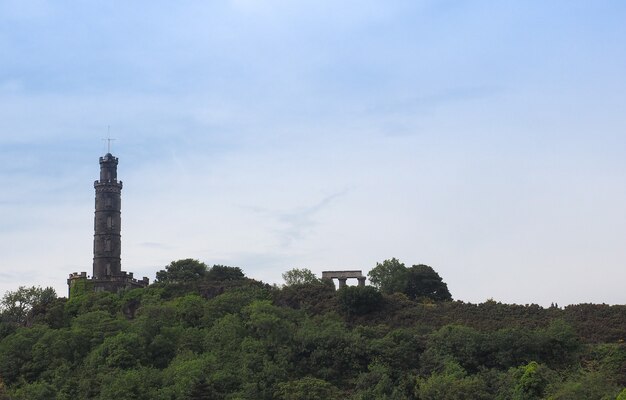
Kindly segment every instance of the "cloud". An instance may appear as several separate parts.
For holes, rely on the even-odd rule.
[[[349,192],[348,188],[327,196],[323,198],[313,205],[297,208],[287,211],[270,210],[265,208],[245,206],[243,208],[270,218],[277,222],[280,227],[273,230],[277,238],[281,248],[286,248],[290,247],[292,243],[306,238],[314,229],[318,223],[317,216],[322,212],[331,206],[334,201]]]
[[[283,247],[287,247],[293,242],[305,238],[314,228],[317,225],[316,216],[331,205],[336,199],[346,194],[347,190],[330,195],[324,198],[314,205],[286,212],[280,213],[274,216],[286,227],[278,231],[278,233]]]

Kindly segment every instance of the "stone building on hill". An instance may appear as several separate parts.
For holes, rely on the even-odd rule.
[[[70,274],[67,282],[71,296],[73,287],[82,284],[92,286],[95,291],[105,291],[116,292],[122,289],[146,287],[149,283],[147,276],[140,280],[134,278],[133,274],[121,270],[121,197],[122,181],[117,181],[117,172],[118,158],[114,157],[111,153],[107,153],[104,157],[100,157],[100,179],[94,182],[95,194],[94,236],[93,255],[93,271],[91,277],[85,272]]]

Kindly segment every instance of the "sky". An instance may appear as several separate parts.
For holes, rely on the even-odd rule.
[[[90,1],[0,0],[0,249],[0,295],[21,286],[50,286],[65,297],[68,274],[92,269],[94,182],[99,176],[98,158],[108,151],[102,138],[113,137],[111,152],[119,159],[118,176],[122,181],[122,269],[151,278],[173,260],[192,258],[208,263],[241,267],[247,276],[269,283],[282,284],[281,274],[292,268],[308,268],[320,275],[323,270],[356,269],[365,272],[393,256],[408,266],[427,263],[441,275],[455,299],[476,304],[487,300],[523,304],[625,303],[626,259],[626,4],[622,1],[518,1],[342,0]]]

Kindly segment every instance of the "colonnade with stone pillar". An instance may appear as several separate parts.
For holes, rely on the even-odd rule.
[[[366,278],[363,274],[361,270],[351,270],[347,271],[322,271],[322,279],[331,279],[329,280],[338,279],[338,287],[341,289],[347,285],[347,279],[358,279],[358,287],[364,287]]]

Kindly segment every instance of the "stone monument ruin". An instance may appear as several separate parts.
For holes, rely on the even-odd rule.
[[[361,270],[348,270],[346,271],[322,271],[322,279],[331,279],[329,280],[337,279],[339,283],[339,289],[346,286],[347,279],[351,279],[353,278],[358,280],[358,287],[364,287],[366,278],[363,274]]]

